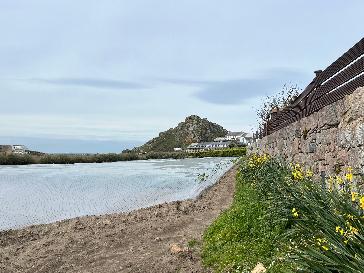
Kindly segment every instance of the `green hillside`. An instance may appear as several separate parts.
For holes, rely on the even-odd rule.
[[[168,130],[164,132],[160,133],[158,137],[154,138],[140,147],[133,149],[140,152],[171,152],[175,148],[179,147],[181,148],[185,148],[192,143],[209,141],[213,141],[214,138],[221,137],[226,135],[228,131],[221,126],[215,123],[213,123],[204,118],[200,118],[200,116],[192,115],[187,117],[184,122],[179,123],[177,127]]]

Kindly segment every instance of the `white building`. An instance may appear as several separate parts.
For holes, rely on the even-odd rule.
[[[26,154],[26,152],[27,148],[23,145],[12,145],[12,150],[13,154]]]
[[[246,145],[250,145],[254,143],[254,139],[253,134],[249,133],[248,133],[243,137],[241,142]]]
[[[209,142],[193,143],[187,147],[186,151],[189,152],[194,152],[211,150],[224,149],[228,148],[231,143],[231,141],[221,141],[219,142],[215,141],[213,142]]]
[[[242,132],[230,132],[224,137],[219,137],[214,139],[214,141],[220,142],[229,141],[233,141],[238,142],[245,145],[249,145],[253,143],[254,142],[253,135],[248,133]]]
[[[0,153],[5,154],[18,154],[23,155],[27,153],[27,147],[23,145],[0,145]]]
[[[225,136],[226,140],[230,141],[234,141],[243,142],[243,138],[245,137],[246,133],[242,132],[230,132]]]

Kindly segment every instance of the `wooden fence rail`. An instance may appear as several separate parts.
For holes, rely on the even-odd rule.
[[[364,37],[344,54],[323,71],[316,71],[316,76],[313,80],[297,98],[289,105],[275,113],[271,113],[270,118],[262,130],[258,133],[259,137],[263,137],[283,128],[292,123],[313,113],[318,111],[324,107],[344,98],[346,95],[350,94],[359,87],[364,86]]]

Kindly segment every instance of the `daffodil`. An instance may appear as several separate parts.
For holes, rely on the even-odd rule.
[[[296,218],[300,217],[299,216],[298,212],[296,208],[293,208],[292,211],[292,215]]]
[[[331,192],[333,189],[334,182],[334,178],[331,176],[330,175],[328,180],[329,186],[329,191]]]
[[[336,176],[336,181],[338,185],[342,185],[343,184],[343,180],[340,176]]]
[[[352,202],[355,202],[357,199],[359,195],[359,194],[355,192],[351,192],[351,196]]]
[[[339,226],[336,227],[336,232],[340,234],[342,237],[344,234],[344,229]]]
[[[297,164],[293,167],[292,174],[293,179],[299,181],[299,180],[303,180],[304,178],[304,174],[302,169],[300,165],[298,164]]]
[[[307,170],[306,173],[306,177],[311,178],[313,176],[313,172],[311,170]]]
[[[352,226],[350,226],[350,230],[351,234],[358,234],[358,229]]]
[[[360,199],[360,201],[359,201],[361,209],[363,209],[364,211],[364,197],[363,195]]]
[[[345,175],[345,179],[350,182],[352,182],[353,178],[353,174],[352,173],[348,173]]]
[[[330,249],[326,246],[322,246],[322,248],[324,251],[328,251]]]

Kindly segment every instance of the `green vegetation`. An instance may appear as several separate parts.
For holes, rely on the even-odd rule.
[[[197,152],[189,154],[190,157],[238,157],[245,156],[246,154],[246,147],[240,147],[238,148],[233,148],[217,150],[212,150]]]
[[[212,157],[236,157],[245,155],[246,151],[245,146],[240,148],[234,148],[222,150],[201,152],[197,153],[173,152],[154,152],[144,153],[128,152],[117,154],[93,154],[85,155],[63,154],[28,155],[0,155],[0,165],[18,165],[41,164],[64,164],[87,163],[95,163],[112,162],[138,160],[159,159],[176,159],[189,158]]]
[[[347,168],[343,176],[329,177],[327,189],[319,183],[313,181],[312,172],[298,165],[288,165],[283,162],[264,156],[252,156],[242,162],[237,179],[236,193],[232,207],[221,215],[208,229],[204,235],[203,258],[205,265],[213,268],[218,272],[250,272],[258,262],[262,262],[267,268],[269,272],[297,272],[360,273],[364,267],[364,221],[363,217],[364,197],[355,190],[355,186],[352,182],[353,176],[351,168]]]
[[[135,154],[96,154],[84,155],[62,154],[32,155],[16,155],[13,154],[9,155],[0,155],[0,165],[17,165],[40,164],[64,164],[87,163],[97,163],[108,162],[125,161],[136,160],[140,158]]]
[[[222,214],[207,230],[204,235],[203,258],[204,264],[216,270],[216,272],[250,272],[259,261],[266,265],[272,264],[276,257],[280,257],[280,253],[277,247],[280,243],[279,239],[285,230],[286,222],[272,221],[269,212],[269,206],[264,202],[262,202],[258,191],[252,183],[247,183],[245,175],[240,171],[237,177],[236,193],[231,208]],[[270,272],[282,272],[283,265],[280,262],[273,267]]]

